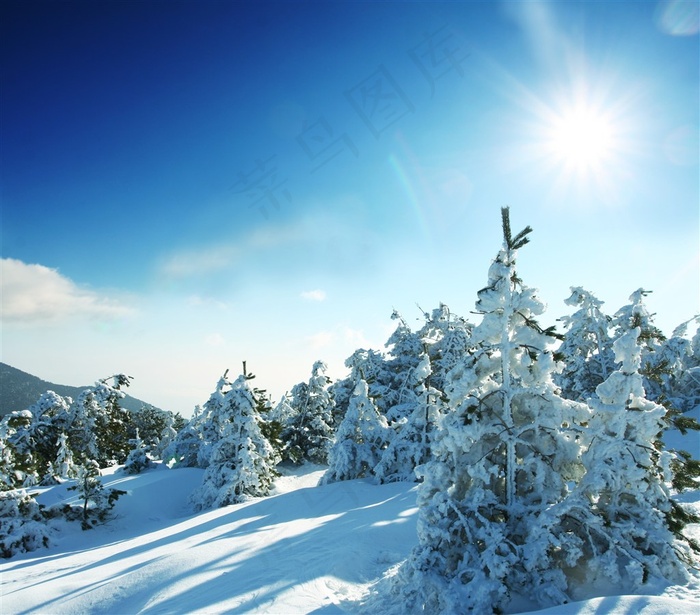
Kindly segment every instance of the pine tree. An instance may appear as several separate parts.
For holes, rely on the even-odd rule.
[[[260,428],[260,418],[256,409],[256,402],[245,375],[241,375],[224,395],[221,408],[223,429],[222,436],[213,447],[209,464],[204,475],[202,485],[190,495],[190,500],[196,511],[240,502],[249,497],[256,497],[268,495],[276,475],[275,467],[279,460],[271,445],[263,435]]]
[[[64,398],[52,391],[47,391],[42,394],[37,402],[28,408],[33,417],[31,424],[31,440],[33,444],[33,455],[36,460],[36,470],[42,484],[55,484],[54,474],[49,467],[55,460],[58,453],[58,446],[59,436],[65,429],[67,425],[69,409],[72,400],[68,397]]]
[[[99,464],[93,460],[89,460],[78,467],[76,485],[69,487],[69,490],[76,490],[81,501],[80,512],[75,516],[81,520],[81,526],[84,531],[108,520],[111,512],[119,497],[127,493],[124,491],[111,488],[106,490],[100,479],[100,473]],[[72,517],[71,511],[66,510],[67,516]]]
[[[432,442],[446,409],[442,399],[442,394],[430,385],[431,365],[428,355],[424,354],[420,362],[413,371],[411,379],[412,393],[410,402],[406,404],[407,412],[406,418],[391,425],[391,437],[379,463],[374,470],[377,480],[382,483],[417,480],[416,468],[430,460],[432,451]]]
[[[639,332],[637,343],[640,348],[640,364],[639,371],[647,398],[663,406],[666,411],[664,419],[667,426],[672,426],[683,433],[700,430],[700,425],[696,419],[687,415],[683,410],[694,410],[693,402],[698,399],[700,377],[690,369],[685,369],[684,363],[700,360],[694,356],[692,342],[689,348],[682,336],[683,326],[669,339],[654,325],[654,315],[647,310],[644,299],[651,291],[639,289],[629,297],[630,303],[619,310],[615,316],[616,332],[620,337],[638,328]],[[695,459],[686,451],[675,451],[675,458],[671,463],[673,474],[672,482],[675,488],[694,487],[700,474],[700,461]],[[682,382],[681,393],[674,392],[674,384]]]
[[[699,422],[691,413],[697,415],[697,411],[700,407],[700,352],[696,352],[692,341],[686,338],[687,325],[694,320],[700,324],[700,315],[676,328],[671,337],[665,340],[657,351],[647,354],[647,362],[644,372],[649,376],[643,381],[647,398],[664,406],[667,410],[664,419],[668,429],[674,429],[684,436],[684,441],[677,450],[669,451],[673,456],[671,467],[673,474],[672,485],[675,490],[696,489],[700,484],[700,461],[684,448],[686,444],[697,453]]]
[[[73,454],[69,446],[67,437],[65,433],[61,432],[58,437],[56,444],[57,451],[55,460],[50,465],[50,470],[49,474],[53,480],[54,485],[65,479],[75,478],[77,474],[77,468],[74,461]]]
[[[100,457],[97,440],[98,418],[102,412],[97,398],[92,388],[87,388],[80,393],[75,401],[70,407],[68,420],[67,433],[69,440],[69,445],[74,454],[76,461],[81,463],[89,459],[95,459]]]
[[[674,518],[674,507],[666,484],[670,479],[670,456],[654,444],[664,427],[665,408],[645,398],[642,377],[639,372],[643,348],[638,342],[642,328],[636,327],[621,335],[614,343],[615,359],[621,366],[596,388],[597,399],[592,400],[594,413],[586,433],[583,461],[586,471],[568,505],[567,517],[573,521],[572,529],[581,537],[581,559],[587,574],[585,586],[593,586],[602,579],[637,590],[651,577],[661,578],[671,582],[681,582],[686,579],[685,562],[689,557],[688,550],[674,536],[670,525]],[[677,538],[682,538],[682,527],[676,527]]]
[[[285,393],[276,406],[269,411],[268,420],[273,427],[270,431],[268,438],[276,449],[279,454],[282,461],[292,460],[289,456],[289,448],[283,440],[283,436],[285,433],[285,427],[289,425],[296,415],[296,412],[292,405],[291,397],[289,393]]]
[[[103,467],[123,463],[129,453],[129,434],[130,412],[120,405],[120,400],[126,395],[121,387],[128,387],[131,382],[132,378],[123,374],[117,374],[96,382],[93,391],[100,411],[96,417],[98,462]]]
[[[14,411],[2,418],[3,426],[1,430],[4,435],[4,446],[9,448],[10,452],[5,452],[2,456],[13,461],[9,474],[13,488],[30,487],[38,484],[40,480],[39,469],[40,465],[35,450],[36,445],[34,415],[28,410]]]
[[[6,415],[0,422],[0,466],[4,468],[2,483],[8,488],[19,487],[27,487],[41,483],[45,485],[55,484],[53,465],[57,454],[58,436],[67,420],[70,398],[64,398],[50,390],[41,395],[38,401],[27,409]]]
[[[645,360],[644,354],[658,350],[660,346],[665,340],[664,334],[653,322],[654,315],[649,312],[643,299],[653,292],[640,288],[630,295],[629,299],[630,303],[622,307],[615,313],[612,323],[615,328],[615,337],[618,338],[634,329],[639,328],[638,344],[643,348],[642,358],[642,368]]]
[[[700,316],[697,316],[675,328],[670,338],[664,341],[659,349],[654,353],[653,360],[654,366],[660,365],[665,368],[656,382],[645,382],[652,390],[647,390],[647,397],[670,408],[677,410],[679,414],[684,414],[700,406],[700,344]],[[688,339],[687,335],[688,325],[692,322],[699,326],[693,339]],[[651,368],[657,371],[662,371],[657,368]]]
[[[177,414],[144,404],[139,411],[131,413],[129,417],[128,433],[129,439],[135,438],[137,432],[147,451],[154,458],[159,458],[162,451],[169,443],[176,434],[174,427],[176,421],[181,418]],[[169,438],[167,442],[161,442],[164,437]]]
[[[448,372],[460,362],[471,347],[472,324],[463,318],[452,314],[447,306],[441,303],[430,315],[426,313],[426,322],[419,332],[419,337],[426,348],[430,359],[431,374],[430,383],[433,388],[441,392],[445,390]]]
[[[389,350],[389,357],[385,364],[388,380],[383,402],[385,414],[389,420],[395,420],[405,416],[403,405],[411,395],[410,379],[413,372],[420,361],[424,349],[424,345],[418,333],[412,331],[399,312],[393,311],[391,318],[398,321],[397,327],[388,340],[385,345]]]
[[[568,482],[580,477],[577,425],[585,416],[586,407],[559,397],[551,376],[556,366],[549,348],[553,329],[542,329],[534,319],[545,311],[534,290],[523,285],[515,270],[516,251],[528,242],[529,227],[512,237],[508,208],[502,210],[504,245],[490,269],[487,287],[478,292],[477,308],[483,319],[473,332],[474,349],[450,372],[447,393],[452,411],[447,414],[433,447],[433,459],[420,468],[424,481],[419,487],[418,544],[399,574],[400,591],[409,610],[435,613],[482,612],[504,609],[513,593],[522,593],[544,604],[565,602],[567,582],[562,569],[576,555],[575,546],[547,515],[542,514],[567,497]]]
[[[200,429],[203,423],[204,412],[201,406],[197,405],[191,418],[176,434],[172,440],[164,449],[162,455],[163,460],[169,465],[173,465],[176,467],[198,467],[198,461],[200,457],[200,449],[203,445],[202,433]]]
[[[225,407],[225,395],[231,388],[232,383],[227,379],[228,371],[227,369],[217,383],[216,388],[202,408],[193,422],[193,426],[201,440],[197,454],[197,467],[207,468],[211,461],[212,452],[219,440],[223,437],[228,417]]]
[[[347,377],[334,383],[330,388],[331,396],[334,402],[333,413],[333,425],[337,428],[342,421],[347,410],[357,382],[361,378],[367,382],[369,395],[374,402],[381,414],[386,416],[391,396],[390,390],[392,377],[387,367],[387,361],[382,353],[375,350],[357,349],[351,356],[346,359],[345,366],[351,371]]]
[[[127,474],[138,474],[152,465],[152,461],[148,455],[146,447],[137,430],[136,437],[130,440],[131,449],[124,464],[123,471]]]
[[[389,430],[386,419],[382,416],[369,396],[367,383],[361,378],[357,383],[346,414],[336,434],[335,440],[329,455],[329,467],[321,480],[321,484],[372,476],[375,467],[381,458],[382,452],[387,444]]]
[[[171,413],[169,413],[165,420],[165,424],[158,439],[158,442],[154,449],[154,454],[157,459],[166,459],[165,452],[175,440],[177,437],[178,432],[175,427],[176,416]]]
[[[17,554],[32,551],[50,545],[51,531],[46,522],[45,514],[32,495],[22,491],[0,492],[0,557],[9,558]]]
[[[15,467],[14,454],[11,446],[8,440],[8,434],[9,426],[5,416],[0,422],[0,492],[14,489],[17,478]]]
[[[273,408],[271,398],[264,389],[253,387],[252,392],[258,415],[261,432],[266,440],[272,445],[276,456],[281,457],[283,446],[281,439],[281,434],[283,427],[283,423],[278,420],[275,414],[275,408]],[[256,377],[252,374],[246,374],[246,364],[244,361],[244,374],[249,381]]]
[[[308,382],[295,385],[292,390],[292,406],[295,412],[284,427],[280,436],[283,443],[284,457],[300,464],[304,460],[322,464],[327,463],[329,449],[333,441],[333,402],[328,389],[331,380],[325,375],[327,367],[321,360],[313,364],[311,377]]]
[[[603,303],[592,294],[580,287],[571,287],[572,294],[564,303],[578,308],[573,314],[559,319],[566,329],[563,341],[558,349],[557,354],[563,365],[561,373],[555,375],[555,382],[562,388],[562,397],[584,402],[595,392],[595,388],[606,379],[615,368],[612,347],[613,340],[610,335],[612,319],[601,310]]]

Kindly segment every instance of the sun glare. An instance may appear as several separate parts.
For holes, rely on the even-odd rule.
[[[633,111],[630,107],[630,94],[620,97],[605,96],[606,90],[580,86],[572,88],[567,94],[562,92],[548,105],[542,105],[538,123],[531,126],[533,153],[533,160],[540,164],[546,178],[554,181],[550,184],[553,195],[559,198],[576,196],[586,202],[611,204],[618,202],[619,186],[631,177],[630,161],[636,154],[631,137],[634,133],[633,127],[636,122]]]
[[[613,143],[613,128],[603,115],[587,108],[575,108],[558,117],[551,128],[550,143],[553,155],[560,158],[568,166],[573,167],[579,171],[592,170],[600,165],[611,155]]]

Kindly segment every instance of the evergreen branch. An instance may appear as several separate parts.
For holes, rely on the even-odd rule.
[[[519,233],[516,236],[512,241],[512,248],[510,249],[516,250],[520,248],[529,242],[529,238],[525,236],[534,230],[528,225]]]
[[[528,225],[513,238],[512,235],[509,216],[509,207],[501,207],[503,232],[504,236],[504,240],[508,250],[513,251],[520,248],[529,242],[528,234],[532,232],[533,229]]]
[[[502,223],[504,238],[506,244],[509,249],[511,248],[511,232],[509,216],[509,207],[507,206],[501,208],[502,219]]]

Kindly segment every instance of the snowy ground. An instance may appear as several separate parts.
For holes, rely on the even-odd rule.
[[[0,610],[3,614],[25,613],[68,614],[95,613],[124,614],[147,613],[340,613],[357,611],[355,602],[388,569],[406,557],[415,542],[415,485],[403,483],[379,486],[360,480],[315,487],[324,469],[312,466],[288,471],[278,479],[274,496],[194,515],[187,510],[186,496],[200,483],[203,471],[195,469],[170,470],[163,465],[133,477],[114,472],[104,478],[105,484],[127,491],[114,508],[118,516],[107,525],[83,533],[78,524],[64,527],[51,548],[13,558],[1,563]],[[661,588],[657,595],[604,597],[538,612],[547,615],[700,614],[700,586],[696,579],[690,586]],[[37,498],[46,505],[76,497],[63,486],[48,489]],[[682,495],[682,499],[700,509],[700,491]]]

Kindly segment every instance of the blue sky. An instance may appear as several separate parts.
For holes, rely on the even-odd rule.
[[[393,328],[392,309],[420,327],[420,312],[446,302],[455,313],[468,315],[501,242],[500,207],[510,205],[513,227],[533,226],[532,242],[519,255],[521,277],[548,302],[547,325],[567,312],[568,287],[582,285],[602,299],[613,314],[638,287],[650,288],[649,305],[665,333],[700,311],[698,119],[698,3],[689,2],[464,2],[460,3],[302,2],[69,2],[2,3],[2,153],[3,361],[49,380],[78,385],[121,371],[135,376],[131,394],[189,416],[195,404],[204,402],[223,370],[239,371],[243,359],[275,398],[309,375],[314,359],[326,360],[332,378],[345,375],[344,360],[357,347],[381,348]]]

